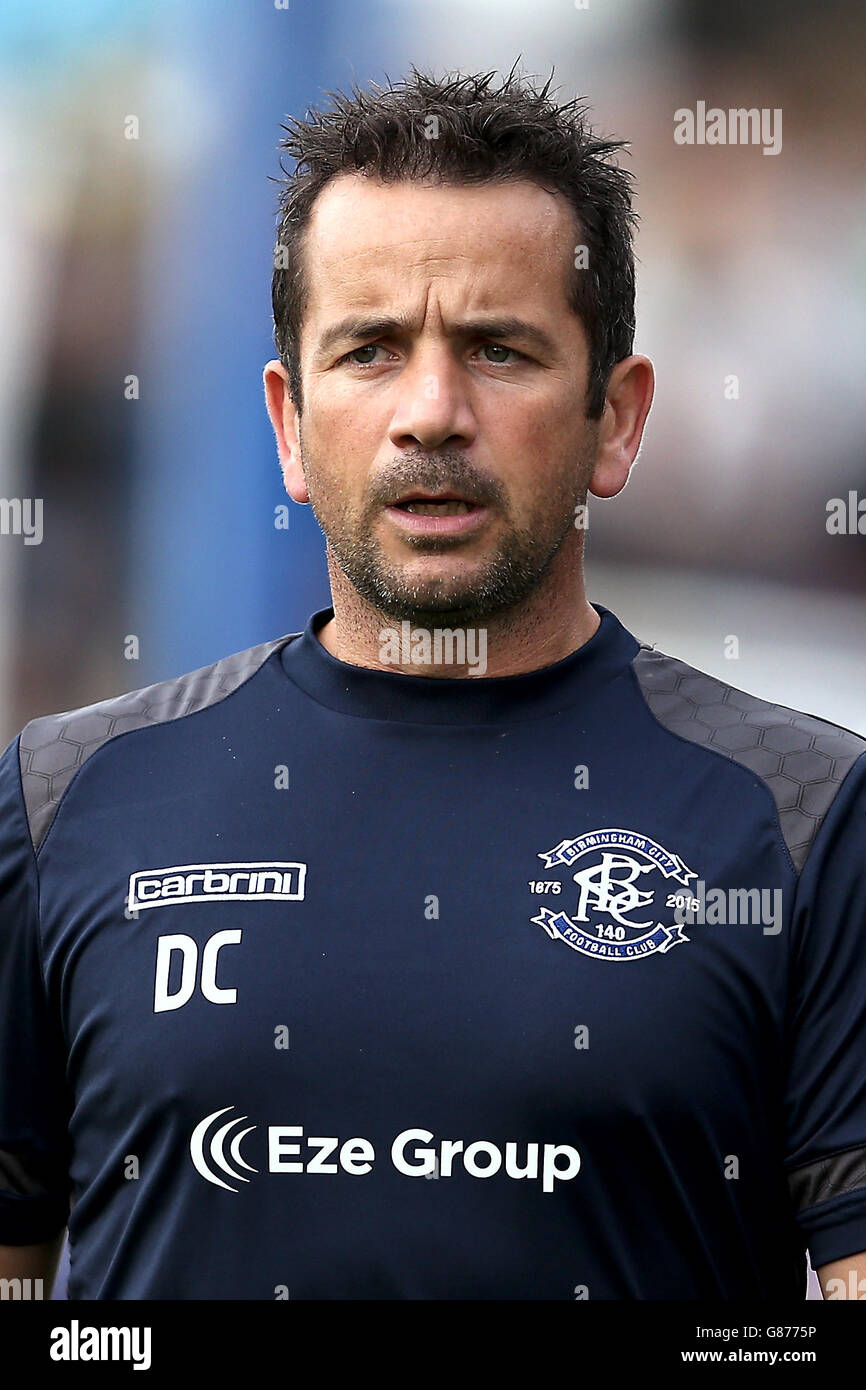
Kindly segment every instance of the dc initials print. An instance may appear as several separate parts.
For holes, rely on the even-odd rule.
[[[585,833],[574,839],[567,839],[539,855],[546,871],[577,866],[571,877],[577,888],[577,906],[572,915],[544,907],[530,920],[544,929],[548,936],[587,956],[607,961],[630,961],[663,954],[676,945],[689,940],[679,923],[671,920],[677,910],[689,909],[694,901],[689,885],[698,876],[675,854],[640,832],[610,828]],[[532,893],[556,896],[564,892],[562,878],[547,878],[529,881]]]

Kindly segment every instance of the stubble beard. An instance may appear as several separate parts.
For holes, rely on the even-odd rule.
[[[338,494],[323,483],[314,462],[303,456],[303,467],[312,509],[324,534],[332,557],[357,593],[387,619],[423,627],[480,625],[521,607],[540,586],[568,537],[574,536],[576,508],[585,504],[592,460],[584,453],[578,464],[534,510],[526,526],[508,525],[499,537],[493,554],[465,577],[454,572],[422,580],[407,579],[403,566],[387,558],[374,533],[382,512],[382,485],[376,486],[361,513],[352,514]],[[388,475],[389,501],[399,484],[436,488],[438,476],[449,480],[459,490],[462,483],[500,515],[510,516],[504,490],[487,480],[480,486],[460,454],[431,456],[422,454],[406,455]],[[418,554],[460,554],[464,547],[458,539],[430,537],[408,538],[407,542]]]

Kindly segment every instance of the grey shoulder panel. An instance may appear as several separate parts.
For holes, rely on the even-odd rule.
[[[858,758],[866,752],[866,738],[820,718],[766,701],[735,688],[672,657],[643,645],[634,660],[634,669],[648,706],[659,723],[674,733],[743,765],[765,781],[776,802],[781,830],[796,869],[800,871],[839,786]]]
[[[866,1147],[860,1146],[806,1164],[788,1173],[787,1182],[795,1208],[798,1213],[810,1207],[848,1193],[866,1189]]]
[[[34,849],[38,850],[47,833],[64,792],[86,759],[112,738],[135,729],[170,721],[203,709],[223,699],[243,684],[277,649],[299,634],[290,634],[228,656],[197,670],[77,709],[32,720],[21,731],[19,748],[23,793]]]

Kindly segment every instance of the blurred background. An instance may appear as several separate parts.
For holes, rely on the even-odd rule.
[[[62,11],[0,4],[0,301],[0,499],[42,499],[42,540],[30,545],[7,505],[0,537],[0,741],[4,747],[29,719],[137,688],[302,627],[311,612],[330,603],[322,538],[311,512],[286,499],[263,402],[261,366],[274,355],[270,307],[280,120],[326,100],[325,91],[402,76],[410,63],[436,70],[499,70],[553,77],[559,99],[587,98],[597,132],[631,141],[626,161],[637,177],[638,330],[635,349],[653,358],[659,383],[642,450],[626,491],[591,507],[587,561],[589,597],[613,610],[638,637],[752,692],[866,733],[866,534],[827,532],[830,499],[866,500],[866,393],[861,387],[866,323],[866,203],[863,60],[866,12],[858,0],[775,0],[719,6],[715,0],[373,0],[274,0],[253,5],[196,0],[68,0]],[[782,152],[766,156],[759,145],[677,145],[673,112],[698,105],[782,110]],[[289,529],[274,528],[275,507],[289,504]]]

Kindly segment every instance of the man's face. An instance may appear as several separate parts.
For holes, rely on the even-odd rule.
[[[304,252],[308,291],[301,336],[303,412],[297,427],[303,479],[287,470],[287,486],[296,500],[310,502],[336,562],[358,592],[386,616],[430,623],[447,615],[452,622],[482,620],[524,601],[556,561],[574,564],[580,548],[574,508],[583,501],[592,470],[596,429],[584,416],[589,357],[585,331],[566,301],[578,233],[568,202],[528,181],[461,186],[385,184],[351,173],[329,184],[315,203]],[[423,495],[452,501],[418,501]]]

